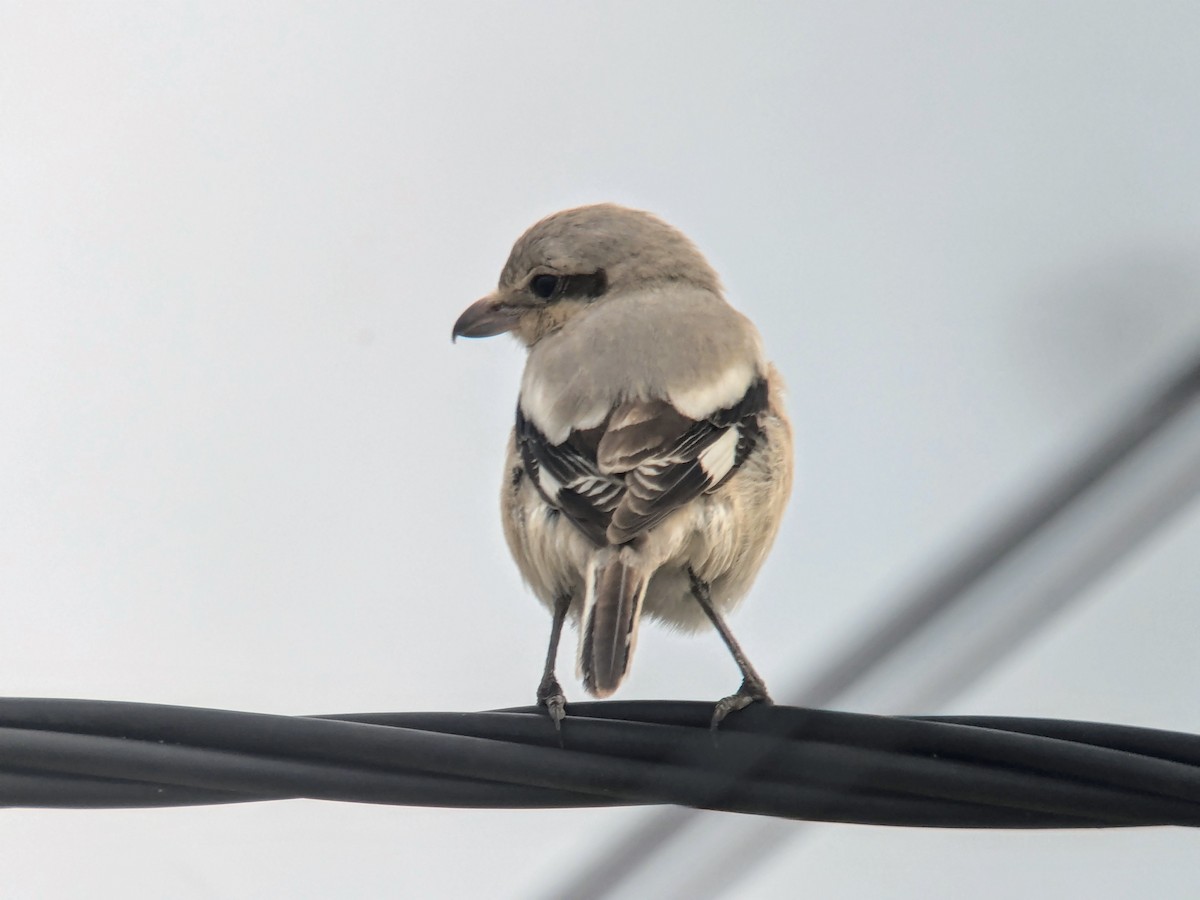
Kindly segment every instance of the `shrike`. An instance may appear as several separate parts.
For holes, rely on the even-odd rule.
[[[776,535],[792,484],[792,433],[783,407],[781,378],[764,356],[758,330],[725,301],[718,276],[688,237],[649,213],[604,203],[559,212],[536,223],[515,243],[495,291],[469,307],[454,324],[453,337],[485,337],[511,331],[529,350],[508,446],[501,499],[504,532],[521,574],[553,615],[548,654],[537,697],[558,726],[565,714],[565,698],[554,671],[562,625],[569,615],[579,628],[578,668],[586,691],[605,698],[619,687],[629,670],[642,615],[691,631],[713,624],[744,675],[740,690],[717,703],[712,723],[756,700],[769,701],[765,684],[744,655],[722,618],[748,591]]]

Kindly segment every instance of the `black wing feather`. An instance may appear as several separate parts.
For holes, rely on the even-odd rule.
[[[715,490],[737,471],[762,437],[760,418],[767,410],[768,394],[766,380],[756,380],[737,404],[716,412],[705,420],[691,422],[627,472],[603,473],[597,462],[597,447],[604,427],[586,432],[573,432],[562,444],[552,444],[518,407],[516,417],[517,444],[524,466],[544,501],[561,512],[597,546],[626,542],[662,521],[670,513],[704,493]],[[700,455],[734,428],[738,430],[732,467],[722,473],[708,473],[701,462]]]

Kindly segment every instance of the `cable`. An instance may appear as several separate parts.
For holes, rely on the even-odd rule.
[[[996,718],[897,718],[757,705],[730,718],[715,735],[709,728],[710,704],[685,702],[574,703],[560,737],[538,708],[475,713],[404,713],[295,717],[109,701],[4,699],[0,701],[0,805],[87,808],[187,805],[306,798],[389,804],[503,808],[539,808],[666,803],[794,819],[935,827],[998,828],[1123,827],[1168,824],[1200,827],[1200,736],[1092,723]]]

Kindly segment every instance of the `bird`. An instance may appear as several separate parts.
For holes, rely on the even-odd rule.
[[[555,670],[561,633],[568,618],[578,627],[578,675],[589,695],[611,697],[630,670],[642,617],[692,632],[715,627],[742,672],[741,687],[715,704],[711,726],[756,701],[771,703],[769,692],[725,622],[725,616],[746,596],[775,539],[793,484],[793,442],[780,374],[766,359],[760,334],[751,321],[727,302],[718,275],[689,237],[651,213],[608,202],[559,211],[536,222],[514,243],[495,290],[468,307],[454,323],[451,340],[511,334],[528,349],[513,425],[506,448],[500,505],[504,535],[521,575],[552,616],[550,640],[536,699],[560,730],[567,704]]]

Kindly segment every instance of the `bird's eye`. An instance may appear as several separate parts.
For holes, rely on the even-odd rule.
[[[560,280],[558,276],[550,274],[539,274],[532,279],[529,286],[531,291],[537,296],[543,299],[548,299],[553,296],[559,286]]]

